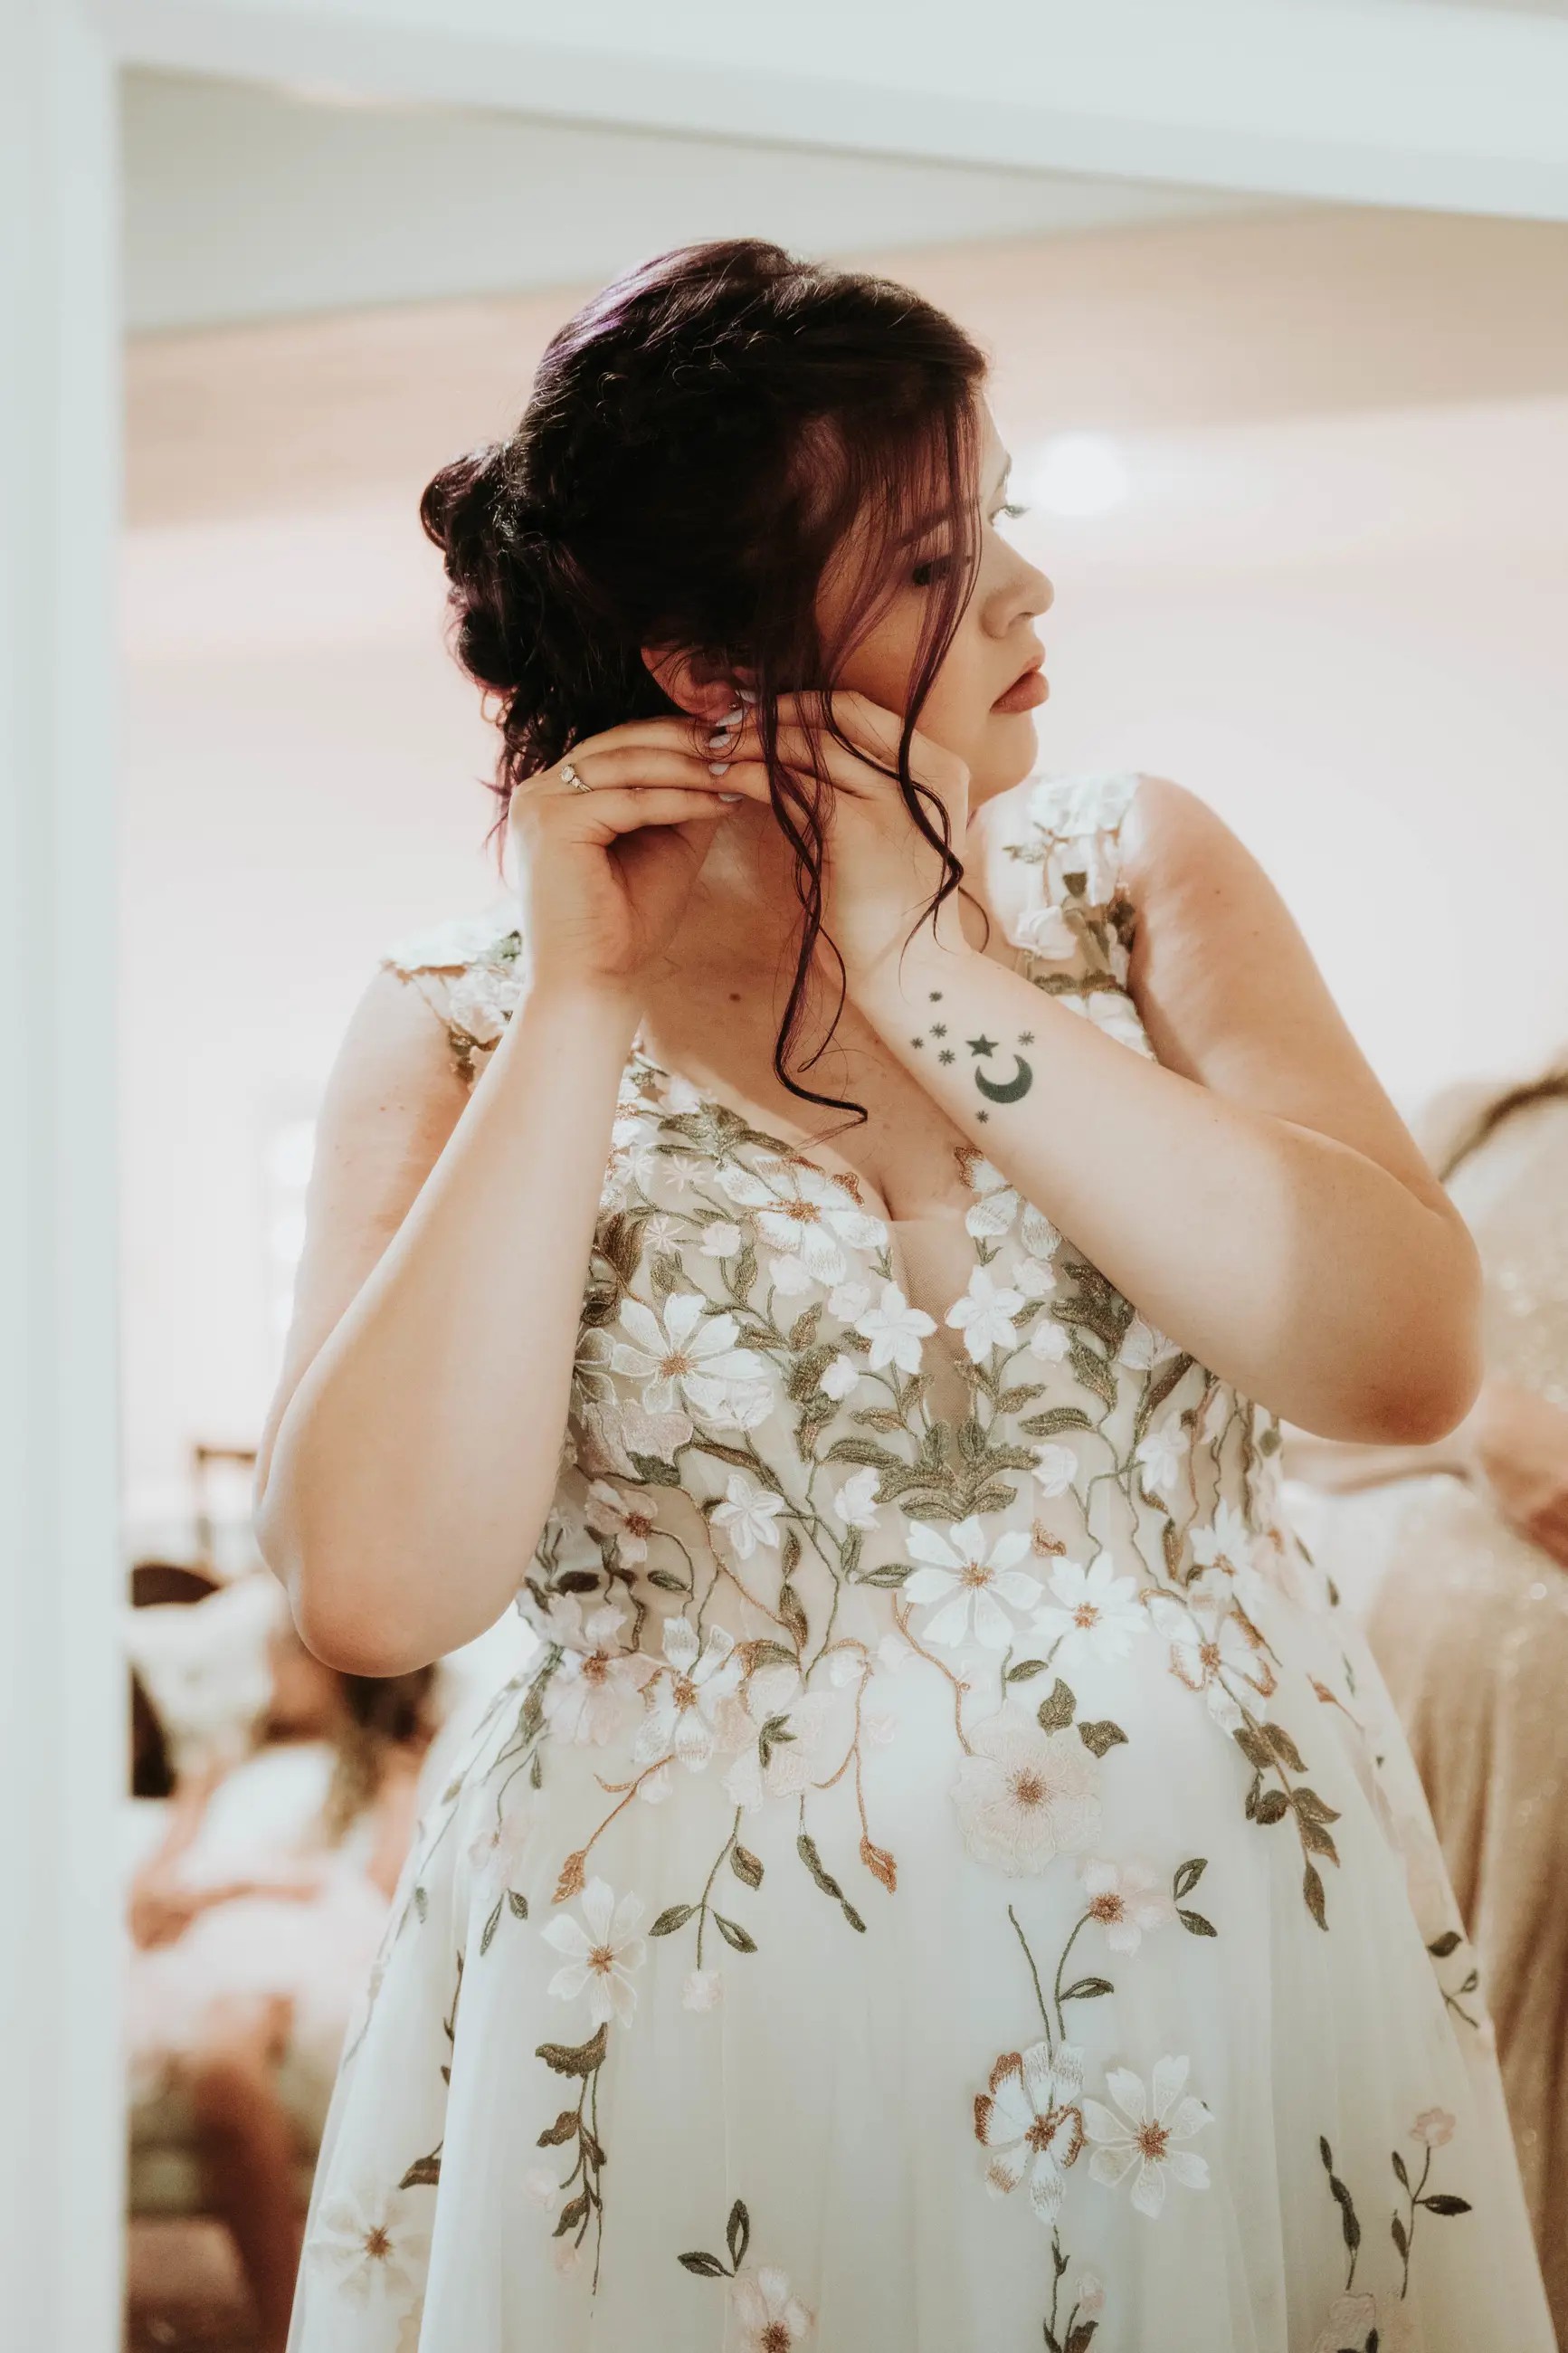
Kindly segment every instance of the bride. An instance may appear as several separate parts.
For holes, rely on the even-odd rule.
[[[541,1641],[424,1820],[333,2097],[292,2324],[293,2353],[696,2353],[701,2348],[1093,2353],[1547,2353],[1552,2342],[1481,2001],[1414,1773],[1375,1671],[1279,1512],[1278,1417],[1339,1439],[1429,1441],[1462,1418],[1478,1385],[1478,1266],[1467,1233],[1347,1034],[1286,911],[1244,849],[1198,798],[1161,778],[1034,775],[1047,582],[1016,550],[981,353],[916,294],[742,241],[673,252],[606,290],[556,336],[513,437],[443,470],[422,509],[447,566],[458,656],[499,714],[498,817],[518,882],[488,912],[390,947],[344,1039],[324,1106],[293,1330],[258,1472],[258,1533],[312,1650],[342,1670],[397,1673],[469,1640],[515,1600]]]

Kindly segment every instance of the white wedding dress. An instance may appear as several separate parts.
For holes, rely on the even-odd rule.
[[[967,1155],[969,1279],[959,1298],[911,1303],[893,1235],[851,1187],[634,1052],[616,1122],[556,1501],[519,1601],[542,1644],[530,1674],[499,1693],[467,1762],[424,1821],[335,2094],[310,2215],[291,2353],[1542,2353],[1552,2346],[1479,1988],[1405,1744],[1367,1654],[1279,1515],[1276,1423],[1168,1341],[982,1159]],[[1133,779],[1038,783],[1011,797],[1027,888],[1010,952],[1040,987],[1148,1054],[1126,982],[1130,911],[1118,885],[1118,835]],[[388,956],[432,1000],[472,1076],[516,1002],[519,943],[507,902]]]

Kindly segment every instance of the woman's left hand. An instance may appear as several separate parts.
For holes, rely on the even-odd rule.
[[[942,859],[914,823],[894,774],[903,723],[898,715],[857,692],[838,691],[830,697],[805,695],[780,698],[778,751],[781,762],[815,795],[814,776],[825,776],[830,788],[824,801],[823,925],[844,962],[850,987],[904,946],[925,915],[943,877]],[[910,744],[910,774],[931,797],[927,812],[939,833],[945,811],[951,845],[961,855],[968,821],[969,769],[958,757],[917,731]],[[936,921],[943,944],[962,948],[955,899],[949,897]],[[753,711],[742,740],[748,754],[755,757],[756,729]],[[827,726],[828,708],[847,743],[837,741]],[[747,792],[760,799],[767,789],[760,778]]]

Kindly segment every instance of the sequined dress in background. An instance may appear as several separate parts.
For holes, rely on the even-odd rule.
[[[1455,1477],[1429,1482],[1399,1519],[1368,1621],[1368,1636],[1405,1725],[1489,1993],[1509,2105],[1559,2338],[1568,2346],[1568,1573],[1504,1525],[1483,1493]],[[1457,1169],[1449,1189],[1479,1241],[1486,1279],[1487,1370],[1568,1410],[1568,1100],[1546,1100],[1511,1115]]]

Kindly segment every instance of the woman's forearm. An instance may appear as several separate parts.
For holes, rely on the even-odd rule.
[[[515,1594],[554,1493],[585,1278],[619,1082],[637,1013],[624,999],[590,993],[523,997],[451,1137],[392,1242],[302,1378],[281,1419],[256,1525],[263,1553],[288,1588],[300,1630],[317,1654],[349,1671],[388,1674],[425,1663],[476,1636],[497,1620]]]
[[[1300,1426],[1335,1438],[1405,1441],[1435,1439],[1467,1409],[1479,1377],[1475,1334],[1478,1278],[1472,1246],[1456,1217],[1424,1202],[1382,1166],[1342,1143],[1231,1100],[1132,1051],[1018,974],[973,950],[942,946],[928,933],[848,983],[856,1007],[990,1161],[1051,1219],[1150,1320],[1220,1376]]]

